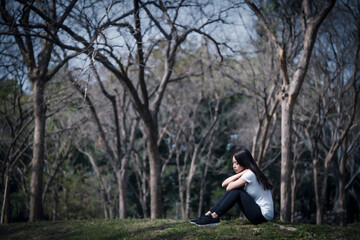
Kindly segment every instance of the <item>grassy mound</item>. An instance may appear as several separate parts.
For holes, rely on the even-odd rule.
[[[20,223],[4,225],[0,225],[0,239],[81,239],[99,239],[104,240],[127,239],[234,239],[338,239],[351,239],[353,240],[360,239],[360,224],[354,224],[344,227],[340,227],[325,225],[320,226],[305,224],[285,224],[277,221],[258,225],[253,225],[246,221],[233,220],[221,221],[220,225],[213,227],[199,227],[190,223],[186,220],[160,219],[153,220],[149,219],[126,219],[124,220],[98,220],[64,221],[29,223]]]

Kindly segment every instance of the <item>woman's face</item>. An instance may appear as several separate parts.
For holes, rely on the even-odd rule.
[[[234,156],[232,160],[233,164],[233,168],[235,172],[235,173],[239,173],[244,170],[244,167],[238,164],[238,163],[235,158]]]

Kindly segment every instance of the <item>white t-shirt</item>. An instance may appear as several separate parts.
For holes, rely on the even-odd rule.
[[[259,206],[261,210],[263,216],[269,221],[273,220],[274,216],[274,207],[272,195],[271,191],[268,189],[265,190],[263,185],[259,183],[257,179],[255,174],[250,170],[246,170],[246,172],[240,177],[243,179],[247,181],[249,183],[245,184],[244,190],[252,197]]]

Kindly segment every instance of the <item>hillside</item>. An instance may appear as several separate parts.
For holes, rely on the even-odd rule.
[[[259,225],[253,225],[246,221],[232,220],[221,221],[221,224],[215,227],[200,227],[191,224],[187,221],[183,220],[163,219],[159,220],[141,219],[127,219],[123,220],[89,220],[67,221],[44,222],[32,223],[17,223],[5,225],[0,225],[0,239],[89,239],[105,239],[109,240],[122,239],[227,239],[338,239],[351,239],[353,240],[360,239],[360,224],[358,223],[343,227],[324,225],[319,226],[306,224],[285,224],[277,221]]]

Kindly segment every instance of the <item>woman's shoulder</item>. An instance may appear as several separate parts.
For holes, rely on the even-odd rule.
[[[244,169],[246,170],[242,170],[244,171],[243,175],[246,175],[244,174],[249,175],[255,175],[253,171],[250,169]]]
[[[249,169],[245,169],[243,175],[242,173],[242,178],[245,179],[247,179],[255,177],[255,174]]]

